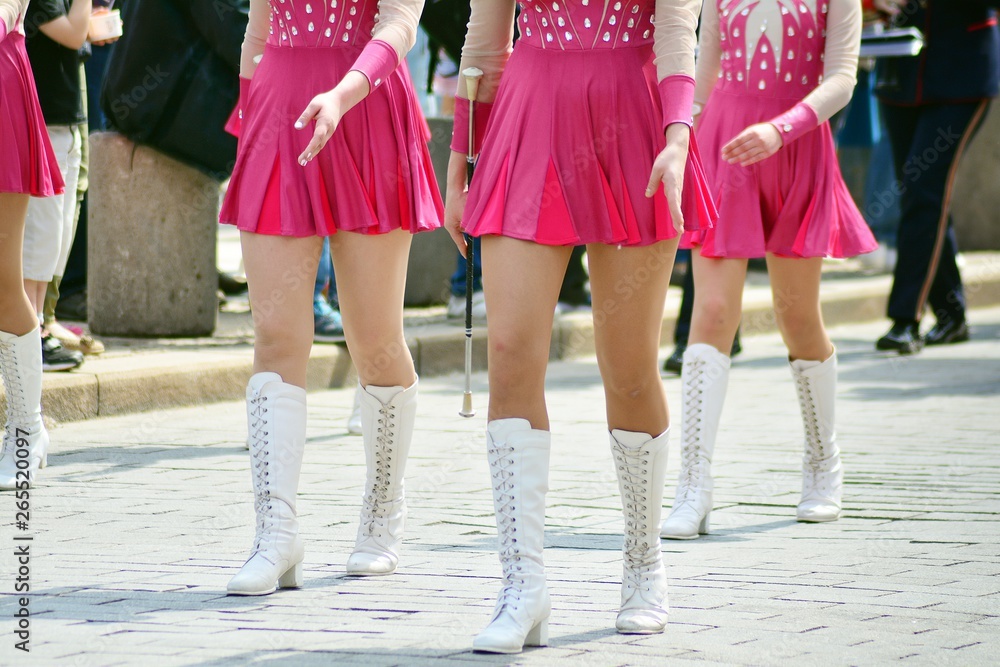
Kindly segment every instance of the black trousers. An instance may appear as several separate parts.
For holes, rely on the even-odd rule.
[[[956,262],[957,244],[950,211],[951,198],[955,175],[961,157],[981,124],[989,105],[989,99],[978,102],[903,107],[883,104],[882,109],[892,147],[896,173],[893,195],[900,196],[901,212],[898,235],[898,256],[888,306],[888,316],[894,320],[919,321],[928,303],[937,318],[964,318],[966,304],[960,275]]]

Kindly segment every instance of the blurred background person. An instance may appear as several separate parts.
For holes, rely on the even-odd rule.
[[[917,352],[924,346],[963,342],[969,339],[964,290],[956,258],[958,250],[950,209],[955,174],[961,158],[982,123],[993,97],[1000,91],[1000,36],[995,9],[1000,2],[985,0],[875,0],[870,3],[892,26],[920,28],[927,44],[918,57],[880,60],[876,90],[890,140],[897,180],[892,192],[899,197],[901,212],[897,237],[898,253],[887,313],[892,322],[890,330],[876,342],[877,349],[909,354]],[[936,317],[935,325],[922,337],[919,323],[928,304]]]

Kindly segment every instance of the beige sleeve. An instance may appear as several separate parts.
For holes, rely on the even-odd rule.
[[[417,29],[424,4],[424,0],[380,0],[377,20],[371,39],[384,41],[394,48],[397,53],[398,60],[402,61],[415,43]]]
[[[477,67],[484,72],[478,92],[479,101],[489,103],[494,101],[503,71],[512,49],[514,29],[515,0],[471,0],[471,16],[465,43],[462,52],[460,72],[470,67]],[[464,78],[461,74],[457,93],[459,97],[466,98],[467,94]]]
[[[696,71],[696,84],[694,101],[698,105],[703,107],[707,101],[718,80],[718,76],[721,69],[721,48],[719,18],[716,0],[705,0],[701,16],[701,25],[698,46],[698,53]]]
[[[16,28],[21,14],[27,4],[21,0],[0,0],[0,17],[3,21],[8,34],[13,32]]]
[[[257,65],[255,59],[263,53],[269,30],[269,15],[270,11],[268,0],[250,0],[249,18],[241,53],[240,76],[248,79],[252,77]]]
[[[823,82],[806,97],[803,101],[815,111],[820,123],[828,120],[838,111],[845,107],[851,99],[856,83],[862,24],[862,14],[861,3],[857,0],[829,0]]]
[[[654,62],[656,66],[658,81],[662,81],[668,77],[676,75],[684,75],[693,79],[695,75],[695,58],[696,30],[700,8],[701,0],[656,0],[654,22]]]

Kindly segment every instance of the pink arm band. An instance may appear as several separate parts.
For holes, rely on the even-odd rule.
[[[451,145],[451,150],[464,154],[468,154],[469,134],[468,130],[470,101],[460,97],[455,97],[455,106],[453,134]],[[486,131],[493,104],[489,103],[477,102],[475,106],[475,145],[473,154],[478,154],[481,148]]]
[[[814,129],[819,125],[818,115],[814,109],[804,102],[800,102],[783,114],[769,121],[773,125],[777,128],[783,140],[786,145]]]
[[[352,71],[359,71],[369,80],[370,92],[382,84],[389,75],[395,70],[399,63],[398,53],[390,44],[382,40],[372,39],[365,47],[351,68]]]
[[[682,123],[692,127],[693,123],[692,113],[695,87],[695,79],[685,74],[675,74],[667,77],[658,83],[658,87],[663,113],[663,128],[674,123]]]
[[[0,43],[4,40],[8,33],[7,27],[4,20],[0,17]]]

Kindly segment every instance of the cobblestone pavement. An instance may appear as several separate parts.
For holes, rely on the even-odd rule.
[[[483,443],[486,378],[477,375],[474,393],[480,417],[461,420],[461,378],[454,376],[423,382],[420,415],[407,477],[410,519],[400,570],[390,578],[345,578],[343,566],[353,541],[364,471],[361,441],[343,428],[353,395],[343,390],[310,394],[309,440],[300,495],[301,527],[307,541],[305,588],[257,598],[226,598],[225,584],[247,555],[253,531],[242,403],[230,403],[73,423],[54,430],[50,463],[32,493],[29,531],[14,531],[15,498],[4,493],[0,560],[0,665],[238,665],[242,664],[335,665],[523,664],[636,665],[698,661],[717,664],[881,664],[906,658],[910,664],[996,664],[1000,631],[1000,308],[973,312],[975,339],[968,344],[928,350],[910,359],[878,355],[871,347],[883,324],[847,326],[833,330],[841,361],[840,437],[847,471],[844,519],[831,525],[795,524],[801,432],[793,386],[776,336],[749,337],[734,369],[716,457],[716,507],[711,535],[697,541],[665,544],[672,612],[666,634],[646,637],[616,635],[613,625],[618,602],[622,519],[603,419],[602,393],[593,359],[551,366],[549,396],[555,436],[545,553],[554,605],[549,647],[507,657],[472,655],[469,643],[491,614],[499,571]],[[15,650],[15,533],[31,536],[30,655]],[[665,379],[676,415],[680,382]]]

